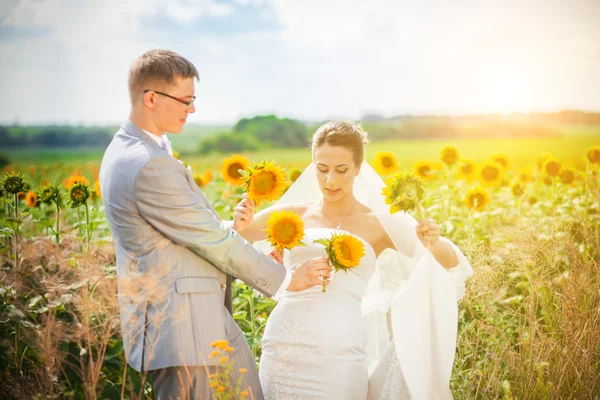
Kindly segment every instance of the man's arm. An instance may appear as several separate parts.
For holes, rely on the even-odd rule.
[[[193,191],[186,178],[185,171],[170,156],[156,156],[148,161],[136,179],[135,190],[137,207],[141,216],[156,229],[175,243],[190,249],[222,271],[246,282],[264,294],[271,296],[281,288],[286,276],[286,268],[258,251],[253,246],[234,231],[227,228],[214,212],[204,204],[204,200]]]

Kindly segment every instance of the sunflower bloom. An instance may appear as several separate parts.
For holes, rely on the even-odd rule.
[[[458,151],[456,147],[450,145],[446,145],[448,146],[443,147],[440,153],[440,160],[446,164],[450,166],[455,165],[458,161],[460,156]]]
[[[244,171],[249,165],[248,159],[242,156],[238,155],[234,155],[230,158],[227,158],[223,161],[221,169],[221,173],[225,181],[235,186],[241,186],[244,182],[244,178],[240,171]]]
[[[289,175],[289,178],[292,183],[296,181],[299,178],[303,171],[297,168],[293,168],[295,169],[292,169]]]
[[[84,176],[80,175],[72,175],[64,181],[64,185],[69,191],[75,184],[80,183],[84,183],[85,185],[89,185],[89,182]]]
[[[324,245],[329,262],[334,270],[337,271],[342,270],[346,272],[350,269],[357,267],[360,263],[361,258],[365,256],[365,247],[362,241],[351,235],[343,233],[333,233],[330,239],[323,239],[315,240],[314,243],[318,243]],[[322,286],[322,292],[326,291],[327,282]]]
[[[204,179],[204,175],[202,174],[194,174],[193,177],[194,181],[198,187],[202,188],[202,187],[206,186],[207,182]]]
[[[216,351],[211,352],[211,355],[210,353],[209,358],[213,358],[217,357],[221,355],[221,353],[222,352],[214,350]]]
[[[507,154],[501,153],[497,153],[489,157],[489,160],[493,162],[499,163],[503,167],[505,171],[509,169],[508,168],[510,164],[510,159]]]
[[[268,241],[273,245],[278,252],[282,251],[286,249],[290,250],[295,247],[303,244],[301,241],[304,236],[304,224],[297,213],[293,212],[287,212],[283,210],[273,212],[268,219],[266,232]]]
[[[543,168],[543,172],[548,176],[551,177],[555,177],[559,176],[562,166],[561,162],[555,158],[548,158],[544,164]]]
[[[390,213],[395,213],[399,211],[408,211],[416,209],[419,213],[419,219],[423,219],[422,215],[423,213],[420,205],[420,201],[423,196],[423,191],[421,183],[421,179],[410,172],[405,171],[394,174],[392,178],[388,180],[386,187],[381,191],[385,198],[385,203],[390,205]]]
[[[225,356],[223,357],[222,357],[218,360],[222,363],[227,363],[229,361],[229,357]]]
[[[523,195],[524,193],[524,189],[523,185],[519,182],[517,182],[512,185],[511,190],[512,194],[516,197],[519,197]]]
[[[481,188],[474,188],[469,191],[465,197],[465,201],[468,207],[474,209],[478,211],[483,211],[490,203],[490,197],[488,193],[485,189]]]
[[[587,157],[590,163],[593,164],[600,165],[600,146],[597,146],[590,148],[587,153]]]
[[[569,168],[565,168],[560,171],[559,178],[562,184],[569,185],[573,183],[576,179],[577,175],[575,171],[573,169]]]
[[[100,184],[99,180],[96,180],[94,184],[94,192],[96,197],[101,199],[102,197],[100,186]]]
[[[248,372],[249,371],[245,368],[241,368],[240,367],[239,372],[243,374]]]
[[[38,197],[35,191],[29,191],[26,195],[25,200],[26,206],[30,208],[35,208],[38,202]]]
[[[218,340],[214,341],[210,344],[211,346],[212,347],[220,349],[223,349],[229,346],[229,342],[226,340]]]
[[[241,391],[240,394],[241,397],[247,397],[249,394],[249,392],[245,390],[243,391]]]
[[[476,164],[473,160],[463,159],[459,165],[457,174],[459,179],[466,181],[467,183],[471,183],[475,179],[476,175]]]
[[[478,173],[478,178],[484,187],[498,187],[502,185],[504,176],[504,170],[501,164],[491,161],[487,161],[480,166]]]
[[[202,177],[206,185],[212,181],[213,175],[213,171],[209,169],[208,169],[203,172]]]
[[[530,169],[528,168],[520,168],[518,171],[518,177],[520,182],[526,184],[526,183],[530,183],[534,181],[534,179]]]
[[[442,165],[438,163],[435,163],[427,161],[421,161],[415,163],[413,167],[414,174],[424,180],[435,180],[438,172],[442,169]]]
[[[543,152],[545,153],[540,154],[537,159],[537,166],[539,171],[543,171],[543,168],[545,164],[548,159],[552,158],[552,154],[548,152]]]
[[[248,199],[255,202],[258,207],[263,201],[271,201],[276,200],[282,195],[286,188],[286,176],[280,167],[271,162],[264,161],[259,164],[255,163],[253,167],[247,169],[244,178],[244,186],[248,194]]]
[[[381,151],[376,154],[373,162],[373,166],[377,173],[381,175],[386,176],[391,174],[397,171],[399,166],[395,154],[389,151]]]
[[[225,391],[227,389],[223,386],[219,386],[217,389],[217,392],[221,393]]]

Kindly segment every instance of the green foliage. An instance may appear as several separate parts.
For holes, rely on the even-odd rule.
[[[294,148],[307,147],[309,143],[309,139],[308,132],[305,125],[295,120],[284,118],[279,118],[273,115],[267,116],[257,116],[250,119],[245,118],[240,120],[233,128],[232,133],[223,133],[211,138],[206,139],[202,141],[199,149],[200,153],[218,152],[226,153],[257,150],[260,148]]]

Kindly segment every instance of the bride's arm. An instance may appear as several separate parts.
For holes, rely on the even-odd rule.
[[[436,260],[444,267],[449,269],[457,267],[461,262],[464,256],[458,247],[448,239],[440,236],[440,227],[432,220],[423,221],[417,222],[413,217],[406,213],[400,212],[386,217],[378,217],[384,231],[386,247],[396,250],[411,258],[419,257],[428,248]]]

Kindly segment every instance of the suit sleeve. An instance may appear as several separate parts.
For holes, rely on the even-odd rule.
[[[149,160],[139,173],[135,183],[136,205],[141,216],[158,231],[179,246],[186,247],[211,263],[220,270],[242,280],[266,295],[271,296],[280,288],[286,275],[285,267],[277,263],[257,250],[248,242],[234,231],[226,227],[223,222],[198,194],[193,191],[186,177],[186,172],[171,156],[156,156]]]

